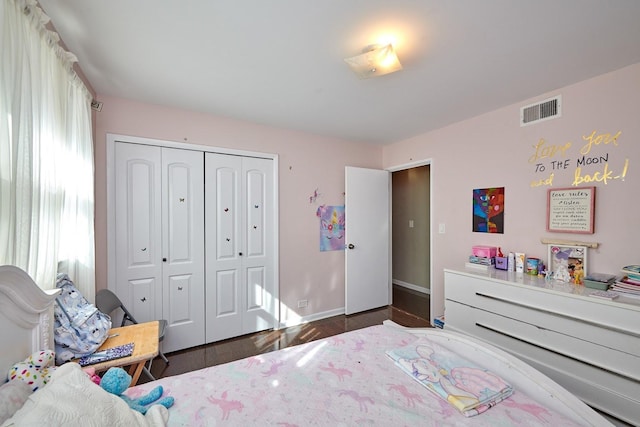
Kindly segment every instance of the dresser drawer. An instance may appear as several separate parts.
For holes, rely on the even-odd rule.
[[[545,342],[541,347],[536,342],[536,335],[532,325],[520,325],[517,321],[451,301],[446,301],[446,315],[445,330],[462,333],[484,340],[514,355],[550,377],[591,406],[634,425],[640,425],[640,396],[638,392],[640,385],[639,381],[617,373],[611,367],[617,364],[616,352],[597,348],[597,352],[611,358],[602,366],[588,364],[581,360],[552,351]]]
[[[557,294],[525,286],[512,285],[481,278],[474,278],[447,272],[445,276],[445,299],[475,307],[534,325],[540,328],[617,350],[640,358],[640,312],[606,304],[591,297]]]
[[[491,336],[497,334],[526,343],[547,351],[554,353],[635,381],[640,385],[640,356],[621,351],[616,349],[539,326],[541,322],[537,324],[514,318],[504,314],[467,306],[447,300],[446,311],[447,320],[445,325],[450,324],[475,335]],[[594,335],[600,333],[595,330]]]

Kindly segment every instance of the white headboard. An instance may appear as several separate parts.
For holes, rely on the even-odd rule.
[[[45,349],[53,349],[53,304],[60,289],[42,291],[27,273],[15,266],[6,265],[0,267],[0,385],[6,380],[6,375],[10,367],[15,363],[24,359],[34,352]]]

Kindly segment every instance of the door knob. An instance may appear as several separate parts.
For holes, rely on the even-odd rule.
[[[244,254],[241,252],[240,251],[238,255],[241,256]]]
[[[352,244],[348,244],[348,249],[354,249],[355,247],[356,246]]]
[[[164,262],[167,262],[167,258],[162,258],[163,263]]]

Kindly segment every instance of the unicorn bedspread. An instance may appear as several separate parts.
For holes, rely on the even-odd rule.
[[[490,410],[468,419],[447,402],[433,394],[409,376],[398,370],[385,351],[409,345],[419,339],[405,331],[380,325],[351,332],[301,345],[136,386],[125,392],[131,397],[136,397],[161,384],[167,394],[175,397],[175,405],[168,410],[170,426],[329,426],[374,425],[379,426],[454,426],[471,424],[478,426],[520,425],[525,426],[571,426],[576,424],[559,413],[532,399],[527,391],[517,388],[512,395]]]

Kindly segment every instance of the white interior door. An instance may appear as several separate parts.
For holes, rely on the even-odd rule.
[[[390,250],[390,175],[388,171],[350,167],[345,167],[345,240],[347,247],[345,251],[345,311],[347,315],[387,305],[391,299]]]

